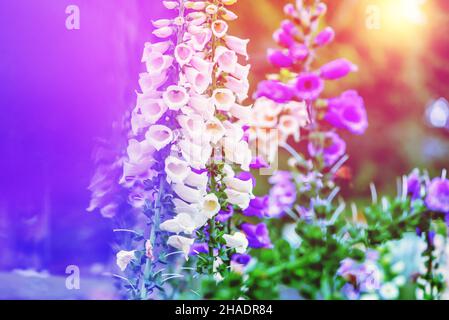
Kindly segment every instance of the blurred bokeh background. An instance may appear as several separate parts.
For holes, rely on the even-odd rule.
[[[0,272],[27,269],[63,276],[67,265],[79,265],[86,273],[93,274],[111,259],[112,223],[94,213],[86,213],[90,195],[86,188],[95,169],[92,155],[99,138],[110,139],[114,136],[114,125],[133,105],[143,43],[152,39],[150,20],[165,16],[159,0],[18,0],[0,2],[0,107],[0,169]],[[337,40],[320,54],[321,63],[343,56],[359,65],[359,72],[326,88],[329,98],[349,88],[357,89],[365,99],[370,126],[365,136],[346,136],[353,178],[344,193],[361,199],[369,194],[368,184],[373,180],[382,192],[394,192],[396,176],[408,173],[414,167],[426,168],[434,175],[449,165],[449,62],[449,39],[446,34],[449,23],[449,3],[445,0],[327,0],[329,11],[325,22],[336,30]],[[240,0],[234,8],[240,19],[231,28],[232,33],[251,40],[250,51],[253,68],[251,79],[253,88],[271,70],[265,58],[266,49],[274,45],[271,35],[283,18],[284,0]],[[80,30],[66,30],[66,7],[71,4],[79,5],[82,24]],[[5,288],[12,277],[0,275],[0,297]]]

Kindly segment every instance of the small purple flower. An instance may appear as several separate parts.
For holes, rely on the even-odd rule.
[[[288,52],[285,52],[281,50],[277,50],[269,49],[268,52],[268,61],[274,66],[278,68],[287,68],[291,67],[294,63],[293,59],[290,57]]]
[[[268,196],[265,196],[261,197],[256,197],[250,201],[249,207],[242,212],[246,216],[253,217],[264,218],[268,216],[269,202],[269,198]]]
[[[254,98],[265,97],[279,103],[285,103],[289,101],[293,98],[293,89],[288,86],[284,84],[279,81],[271,80],[267,80],[259,83],[256,94]]]
[[[332,61],[321,67],[320,71],[320,75],[323,79],[328,80],[335,80],[347,76],[350,72],[354,72],[358,70],[357,66],[345,59],[339,59]]]
[[[330,43],[334,40],[335,36],[335,32],[334,31],[331,27],[327,27],[319,33],[316,37],[315,40],[315,44],[320,47],[324,46]]]
[[[289,49],[290,56],[296,61],[301,61],[305,60],[308,56],[309,55],[309,51],[307,47],[303,44],[293,44]]]
[[[273,185],[269,193],[269,200],[268,217],[275,218],[280,217],[284,214],[286,210],[292,207],[295,202],[297,197],[296,188],[295,184],[292,181],[293,178],[290,172],[286,171],[278,171],[269,179],[269,183]]]
[[[296,94],[300,99],[305,100],[313,100],[317,99],[324,89],[324,83],[322,79],[317,75],[313,73],[302,73],[297,77],[296,88]]]
[[[313,157],[320,155],[322,155],[326,166],[331,166],[337,161],[345,154],[346,148],[346,144],[344,140],[339,137],[337,133],[333,132],[326,132],[324,142],[324,147],[316,145],[316,142],[309,142],[308,147],[309,154]]]
[[[342,260],[339,269],[337,270],[337,274],[347,280],[352,287],[354,293],[361,292],[371,292],[380,288],[380,283],[381,273],[377,265],[376,261],[372,260],[368,260],[363,263],[358,263],[352,259],[348,258]],[[345,292],[346,293],[350,293],[353,291]]]
[[[425,202],[427,206],[430,210],[444,213],[449,214],[449,180],[440,178],[433,179],[428,187]]]
[[[407,193],[411,196],[412,200],[420,199],[421,195],[421,180],[422,180],[418,169],[414,169],[407,178]]]
[[[247,266],[251,260],[252,259],[250,255],[246,254],[235,254],[231,256],[231,261],[236,263],[240,265]]]
[[[280,45],[287,48],[291,46],[294,42],[295,41],[293,37],[283,29],[278,29],[273,35],[273,39]]]
[[[255,225],[248,223],[243,223],[240,227],[245,234],[247,238],[249,243],[249,247],[257,249],[264,248],[272,248],[272,244],[269,235],[268,229],[265,223],[260,223]]]
[[[296,26],[291,20],[286,19],[281,22],[281,27],[284,32],[292,36],[296,35],[298,32],[298,30]]]
[[[325,120],[337,128],[341,129],[345,129],[355,134],[363,134],[366,130],[368,126],[368,122],[366,110],[365,110],[363,98],[359,96],[357,92],[353,90],[350,90],[345,92],[339,97],[328,100],[328,111],[325,117]]]

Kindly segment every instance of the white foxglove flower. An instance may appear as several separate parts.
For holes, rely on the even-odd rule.
[[[250,64],[244,66],[240,64],[237,63],[236,66],[235,71],[231,75],[240,80],[248,78],[250,69],[251,69],[251,65],[248,65]]]
[[[182,183],[191,173],[192,172],[188,164],[188,163],[173,156],[168,156],[165,162],[165,171],[167,175],[167,179],[169,182],[178,183]]]
[[[226,160],[234,163],[239,164],[244,171],[249,171],[249,166],[252,160],[252,153],[247,142],[242,140],[238,142],[231,138],[226,138],[224,142],[224,149]]]
[[[202,136],[204,133],[206,129],[206,125],[203,119],[200,115],[194,114],[190,114],[192,115],[181,115],[177,117],[177,120],[183,131],[187,136],[193,139],[195,139]]]
[[[223,46],[218,46],[216,50],[215,61],[218,65],[219,66],[219,70],[228,73],[233,73],[236,71],[236,67],[238,59],[238,58],[235,52]]]
[[[173,184],[172,186],[174,191],[177,195],[180,198],[184,201],[188,203],[199,203],[201,200],[202,196],[201,192],[197,189],[189,187],[181,183],[177,183],[179,184]]]
[[[228,188],[224,191],[227,196],[229,204],[230,203],[238,206],[243,210],[247,209],[249,206],[251,199],[251,195],[247,193],[241,192]]]
[[[174,54],[176,59],[178,63],[181,67],[187,64],[189,64],[194,54],[194,53],[193,49],[189,46],[185,44],[179,44],[175,49]]]
[[[208,88],[212,80],[213,79],[209,76],[199,72],[199,71],[194,68],[186,68],[185,71],[185,75],[189,83],[194,91],[199,94],[203,94]]]
[[[158,151],[162,149],[172,142],[173,140],[173,133],[171,129],[170,128],[163,125],[154,125],[149,128],[149,129],[145,136],[146,140]]]
[[[164,55],[158,52],[155,52],[150,54],[146,62],[146,68],[148,73],[152,75],[155,74],[159,74],[166,71],[173,63],[173,57],[166,55]]]
[[[192,95],[190,99],[189,106],[197,113],[206,120],[208,120],[214,117],[215,110],[215,106],[212,100],[202,95]]]
[[[206,134],[210,137],[210,141],[214,144],[218,143],[226,133],[225,127],[223,125],[221,121],[214,117],[206,123]]]
[[[235,104],[236,100],[234,93],[231,90],[223,88],[219,88],[221,89],[215,89],[212,96],[212,99],[217,110],[225,111],[229,111],[234,104]]]
[[[246,123],[250,123],[252,119],[252,105],[246,106],[236,103],[231,107],[230,112],[232,116]]]
[[[248,246],[248,241],[244,233],[240,232],[237,232],[232,235],[225,234],[223,237],[224,238],[226,242],[226,246],[227,246],[236,250],[236,252],[241,254],[245,253]]]
[[[167,76],[165,72],[157,74],[141,73],[139,76],[139,85],[143,93],[149,93],[153,92],[159,88],[162,84],[164,84],[167,79]]]
[[[202,213],[210,219],[212,219],[221,209],[221,207],[218,199],[216,195],[212,193],[207,195],[202,199]]]
[[[291,135],[294,137],[295,141],[299,141],[300,135],[300,125],[296,118],[290,115],[283,115],[279,118],[279,122],[278,127],[282,141],[286,142],[289,136]]]
[[[121,250],[116,255],[116,263],[122,272],[125,271],[125,270],[131,261],[136,259],[135,252],[135,250],[131,251],[127,251]]]
[[[157,29],[152,32],[156,37],[164,39],[171,37],[174,33],[174,29],[173,28],[169,26],[165,26]]]
[[[220,9],[220,16],[225,20],[229,21],[233,21],[237,19],[238,17],[235,13],[223,7],[221,8]]]
[[[193,48],[198,51],[202,51],[205,47],[207,43],[211,40],[212,36],[212,32],[210,29],[206,28],[202,28],[202,30],[193,34],[189,34],[191,35],[191,40]]]
[[[209,77],[211,77],[214,64],[205,60],[199,56],[194,56],[191,60],[191,66],[193,67],[201,73],[208,76]]]
[[[228,25],[225,21],[221,20],[217,20],[212,23],[212,31],[214,35],[218,38],[221,38],[225,36],[228,30]]]
[[[200,174],[196,173],[192,171],[189,175],[185,180],[184,183],[189,186],[198,188],[200,190],[205,192],[207,188],[208,179],[208,175],[206,171]]]
[[[192,234],[195,229],[195,225],[190,215],[186,213],[179,213],[174,219],[168,220],[164,222],[160,225],[160,229],[164,231],[167,231],[173,233],[180,234],[178,233]]]
[[[194,239],[192,239],[176,235],[172,236],[171,235],[168,239],[167,244],[183,252],[186,260],[188,260],[190,249],[194,242]]]
[[[243,39],[233,36],[228,36],[230,35],[224,37],[225,41],[227,47],[232,50],[238,54],[243,56],[248,60],[247,46],[249,42],[249,39]]]
[[[239,101],[243,101],[248,97],[249,85],[249,81],[246,79],[242,79],[240,80],[236,78],[231,76],[227,76],[226,79],[225,83],[225,87],[233,91],[237,96]]]
[[[179,3],[176,1],[163,1],[163,3],[164,7],[170,10],[175,9],[179,7]]]
[[[166,105],[164,104],[162,100],[158,99],[141,99],[140,102],[140,109],[143,117],[148,124],[153,124],[157,122],[167,110],[168,109]]]
[[[252,194],[253,188],[253,181],[250,179],[245,181],[234,177],[226,177],[222,179],[224,180],[223,181],[229,189],[230,188],[239,192],[245,193]]]
[[[174,86],[169,86],[166,90],[163,95],[163,99],[165,103],[168,107],[169,109],[177,111],[178,110],[189,102],[189,96],[185,88],[180,86],[172,85]]]

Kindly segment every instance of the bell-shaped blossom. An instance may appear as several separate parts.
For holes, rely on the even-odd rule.
[[[241,254],[245,253],[248,246],[248,241],[244,233],[240,232],[237,232],[232,235],[226,234],[222,237],[224,238],[226,242],[226,246],[227,246],[236,250],[236,252]]]
[[[159,151],[168,145],[173,141],[173,133],[171,129],[170,128],[163,125],[154,125],[149,128],[149,129],[145,136],[146,140],[149,143],[154,146],[155,149]]]
[[[296,91],[296,95],[303,100],[313,100],[317,99],[324,89],[324,85],[323,81],[319,76],[314,73],[305,72],[300,74],[297,79],[295,87]]]
[[[158,52],[153,52],[147,57],[146,64],[146,68],[148,73],[151,74],[159,74],[166,71],[172,64],[173,62],[173,57],[167,56],[169,55],[164,55]]]
[[[318,47],[324,46],[330,43],[334,40],[335,36],[335,34],[334,30],[330,27],[327,27],[319,33],[316,37],[314,41],[317,46],[320,46]]]
[[[358,70],[357,66],[345,59],[339,59],[332,61],[321,67],[320,71],[320,75],[323,79],[328,80],[335,80],[344,77],[350,73]]]
[[[243,39],[233,36],[228,35],[224,37],[226,46],[233,51],[238,54],[244,56],[248,61],[247,45],[248,47],[249,39]]]
[[[255,225],[248,223],[243,223],[240,227],[245,234],[249,243],[249,247],[257,249],[264,248],[273,248],[269,234],[267,226],[265,223],[260,223]]]
[[[249,81],[246,79],[238,79],[232,76],[227,76],[226,79],[225,83],[225,87],[233,91],[236,95],[239,102],[241,102],[245,100],[248,96],[249,86]]]
[[[137,106],[139,106],[143,117],[148,124],[155,124],[162,116],[167,110],[168,109],[164,102],[162,100],[158,99],[141,99],[141,104]]]
[[[444,213],[449,214],[449,180],[441,178],[434,178],[430,183],[427,189],[427,194],[425,200],[426,205],[430,210]]]
[[[203,94],[208,88],[212,80],[213,79],[209,76],[204,74],[193,68],[186,68],[185,73],[187,80],[191,85],[195,92],[199,94]]]
[[[202,198],[202,194],[200,190],[187,186],[182,183],[172,184],[172,188],[179,198],[188,203],[199,203]]]
[[[225,21],[221,20],[215,20],[212,24],[212,31],[214,35],[218,38],[221,38],[225,36],[228,30],[228,25]]]
[[[227,197],[228,202],[239,207],[243,210],[244,210],[249,207],[250,202],[252,197],[251,195],[245,192],[241,192],[228,188],[224,191]]]
[[[366,130],[368,126],[368,122],[366,110],[365,110],[363,98],[360,97],[356,91],[352,90],[345,92],[339,97],[328,100],[328,111],[324,119],[337,128],[346,129],[355,134],[363,134]]]
[[[236,100],[234,93],[229,89],[220,88],[213,91],[212,99],[217,110],[225,111],[229,111],[234,104],[235,104]]]
[[[263,196],[261,197],[256,197],[250,201],[248,208],[246,208],[243,212],[244,215],[250,217],[256,217],[261,219],[264,218],[268,216],[269,202],[269,197],[267,196]]]
[[[165,161],[165,171],[167,175],[167,179],[169,182],[178,183],[182,183],[191,173],[192,172],[187,162],[184,161],[173,156],[169,156]]]
[[[186,213],[180,213],[174,218],[170,220],[168,220],[160,224],[160,228],[161,230],[169,232],[178,234],[183,233],[188,234],[192,234],[195,228],[195,225],[192,220],[190,215]]]
[[[150,55],[154,53],[164,54],[168,51],[172,44],[171,41],[162,41],[160,42],[152,43],[146,42],[148,43],[145,43],[143,52],[141,62],[146,63],[149,59]]]
[[[218,65],[219,66],[219,70],[228,73],[234,73],[238,62],[238,58],[235,51],[233,51],[223,46],[219,46],[216,48],[215,57],[215,61]]]
[[[167,244],[183,252],[186,260],[188,260],[190,249],[194,242],[194,239],[188,238],[182,236],[176,235],[172,236],[171,235],[168,239]]]
[[[285,103],[293,98],[294,92],[292,88],[287,85],[280,82],[280,81],[271,80],[267,80],[259,83],[256,93],[255,98],[265,97],[279,103]]]
[[[202,51],[209,42],[210,41],[212,36],[212,32],[210,29],[206,28],[201,28],[201,30],[200,31],[190,35],[191,37],[191,41],[193,48],[197,51]]]
[[[187,64],[189,64],[192,59],[194,54],[194,50],[189,46],[183,43],[176,46],[174,53],[176,60],[181,67]]]
[[[135,250],[131,251],[120,250],[116,255],[116,263],[119,268],[122,272],[125,271],[125,270],[131,261],[136,259]]]
[[[208,194],[202,199],[201,212],[210,219],[211,219],[216,215],[217,215],[221,208],[219,201],[219,200],[215,194],[211,193],[209,194]]]
[[[268,59],[270,63],[274,66],[278,68],[289,68],[289,67],[293,66],[294,62],[288,52],[280,50],[269,49],[268,52]]]
[[[303,61],[308,57],[310,53],[308,48],[307,46],[303,44],[298,44],[296,43],[289,47],[289,53],[291,58],[295,61]]]
[[[206,129],[205,131],[206,135],[210,137],[210,141],[214,144],[218,143],[223,137],[225,135],[226,131],[221,121],[214,117],[206,122]]]
[[[170,26],[165,26],[155,30],[152,32],[156,37],[164,39],[167,38],[171,37],[174,33],[174,29]]]
[[[165,91],[163,95],[163,99],[165,103],[168,107],[169,109],[177,111],[178,110],[189,102],[189,96],[185,88],[180,86],[172,85],[174,86],[169,86]]]
[[[249,171],[249,165],[252,159],[252,153],[247,142],[242,140],[237,142],[233,139],[227,138],[224,143],[224,149],[227,160],[240,165],[242,170]]]
[[[324,141],[323,145],[319,145],[315,142],[310,142],[308,145],[308,149],[309,153],[312,157],[321,156],[323,157],[326,166],[331,166],[341,158],[345,154],[346,148],[346,144],[344,140],[339,137],[337,133],[331,132],[325,133]]]
[[[164,72],[160,73],[151,74],[147,73],[141,73],[139,76],[139,85],[143,93],[149,93],[153,92],[164,84],[167,79],[167,74]]]

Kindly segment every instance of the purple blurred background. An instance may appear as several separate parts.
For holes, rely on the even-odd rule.
[[[143,43],[151,38],[150,18],[163,15],[160,1],[136,0],[75,0],[17,0],[0,2],[0,102],[2,110],[0,118],[0,145],[2,154],[0,158],[0,270],[24,269],[47,270],[53,274],[63,274],[68,264],[87,265],[98,262],[105,262],[111,255],[110,245],[112,238],[110,222],[96,214],[86,213],[90,195],[86,188],[93,173],[92,151],[96,144],[95,137],[110,137],[112,123],[118,120],[133,104],[138,74],[141,69],[140,58]],[[80,8],[81,30],[66,30],[66,7],[74,3]]]

